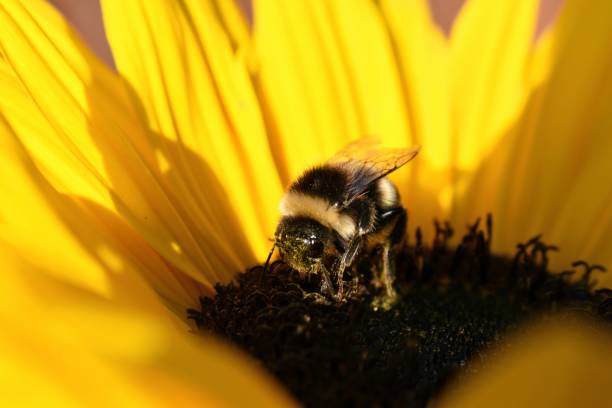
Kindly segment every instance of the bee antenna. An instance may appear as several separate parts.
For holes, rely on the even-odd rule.
[[[269,263],[274,251],[276,247],[276,243],[275,241],[269,253],[264,266],[264,273],[267,273],[268,271]]]

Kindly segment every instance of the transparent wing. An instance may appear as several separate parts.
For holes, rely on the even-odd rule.
[[[342,205],[346,206],[366,191],[371,184],[395,171],[413,159],[418,153],[421,147],[417,145],[409,148],[381,148],[379,142],[372,138],[365,138],[349,144],[330,159],[327,163],[349,167],[351,177],[347,191],[347,195]]]
[[[352,142],[348,144],[334,155],[334,156],[327,161],[330,163],[339,163],[349,161],[355,159],[359,160],[361,158],[366,159],[369,155],[380,152],[381,148],[379,140],[373,137],[365,137]]]

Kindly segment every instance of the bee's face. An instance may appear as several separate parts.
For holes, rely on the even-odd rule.
[[[275,236],[276,244],[284,260],[301,273],[311,273],[321,261],[324,255],[328,238],[331,233],[328,229],[312,219],[304,217],[287,217],[282,219],[277,228]]]

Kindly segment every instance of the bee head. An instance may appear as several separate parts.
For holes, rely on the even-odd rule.
[[[276,244],[284,260],[301,273],[307,273],[312,272],[315,266],[321,261],[324,256],[325,250],[332,234],[330,230],[313,219],[306,217],[283,217],[280,222],[276,230],[275,237]]]

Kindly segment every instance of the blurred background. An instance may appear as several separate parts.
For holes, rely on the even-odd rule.
[[[110,65],[113,65],[111,53],[105,37],[100,8],[98,0],[50,0],[79,31],[84,39],[97,54]],[[440,29],[448,35],[452,28],[453,23],[465,0],[429,0],[432,15],[435,22],[439,25]],[[539,0],[541,4],[537,29],[535,37],[539,36],[554,20],[564,0]],[[248,21],[252,22],[252,2],[257,0],[236,0]],[[523,0],[527,1],[539,1],[537,0]]]

